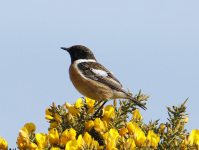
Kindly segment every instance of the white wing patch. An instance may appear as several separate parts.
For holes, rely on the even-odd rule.
[[[97,75],[101,76],[106,77],[108,76],[108,72],[102,70],[92,69],[90,70],[92,71]]]

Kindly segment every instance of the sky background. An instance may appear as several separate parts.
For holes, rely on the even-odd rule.
[[[61,50],[60,47],[69,47],[73,45],[84,45],[91,49],[99,62],[112,72],[119,80],[126,90],[128,87],[132,93],[137,94],[141,88],[143,94],[150,94],[151,96],[147,104],[148,111],[140,110],[146,124],[151,120],[155,121],[160,118],[160,123],[166,123],[168,116],[166,106],[170,107],[179,105],[184,102],[187,97],[189,97],[187,104],[187,113],[190,113],[189,121],[185,126],[190,133],[192,129],[199,129],[198,109],[199,105],[198,97],[199,87],[199,1],[195,0],[190,1],[184,0],[174,0],[161,1],[157,0],[143,1],[94,1],[90,0],[78,1],[41,1],[37,0],[31,1],[20,0],[14,1],[5,1],[1,0],[0,3],[0,116],[0,136],[8,141],[9,148],[15,148],[18,132],[26,123],[33,122],[36,126],[36,133],[47,132],[49,125],[45,119],[45,109],[54,102],[58,105],[62,105],[66,102],[73,103],[82,96],[76,90],[73,86],[69,78],[68,70],[71,62],[69,54],[65,51]]]

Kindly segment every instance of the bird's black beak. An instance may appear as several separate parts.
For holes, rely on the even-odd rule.
[[[70,48],[61,47],[61,49],[68,51],[70,54]]]

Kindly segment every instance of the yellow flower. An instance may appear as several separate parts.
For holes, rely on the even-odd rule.
[[[35,132],[36,128],[37,127],[33,124],[35,123],[27,123],[23,126],[28,130],[26,131],[30,134],[33,134]]]
[[[110,118],[115,117],[115,113],[114,112],[115,108],[111,105],[107,105],[105,108],[104,117],[106,118]]]
[[[122,137],[123,136],[127,133],[128,133],[128,130],[124,127],[120,129],[119,133]]]
[[[5,139],[1,139],[1,135],[0,138],[0,149],[5,150],[9,149],[8,148],[8,145]]]
[[[29,143],[25,143],[27,142],[25,141],[20,137],[17,137],[17,141],[18,149],[22,150],[29,146]]]
[[[52,117],[52,112],[51,111],[52,109],[51,108],[47,108],[45,112],[46,116],[45,115],[45,119],[51,120],[49,119],[54,119],[54,117]]]
[[[92,108],[94,106],[95,102],[95,100],[91,99],[87,97],[85,98],[86,102],[88,108]]]
[[[22,140],[26,142],[26,143],[28,146],[30,141],[29,140],[29,136],[27,132],[26,133],[27,129],[24,127],[20,130],[19,131],[19,135]]]
[[[49,135],[48,135],[50,143],[52,144],[60,142],[59,141],[59,137],[58,132],[56,128],[53,128],[49,130]]]
[[[50,120],[55,118],[49,115],[47,115],[46,114],[45,119]]]
[[[100,149],[99,143],[98,142],[94,140],[93,143],[94,146],[93,149]]]
[[[114,146],[116,146],[116,142],[114,138],[110,137],[108,137],[107,140],[106,150],[119,150]]]
[[[128,149],[130,147],[131,150],[134,150],[136,147],[135,142],[132,138],[128,138],[130,139],[127,139],[127,143],[129,143],[124,145],[127,147],[124,147]]]
[[[30,143],[30,148],[33,149],[37,149],[39,147],[34,143]]]
[[[145,134],[140,128],[136,128],[136,129],[133,136],[134,136],[134,140],[135,140],[137,146],[146,146],[146,138]]]
[[[78,136],[77,143],[79,149],[83,149],[84,143],[83,139],[81,134]]]
[[[78,147],[77,142],[76,140],[69,140],[71,141],[67,142],[65,149],[66,150],[77,150]]]
[[[195,144],[199,145],[199,130],[198,129],[194,129],[194,131],[193,129],[189,137],[188,141],[189,141],[191,145],[194,144]]]
[[[52,115],[52,111],[51,113],[52,109],[51,108],[47,108],[45,112],[46,115]]]
[[[67,136],[70,140],[75,140],[76,138],[76,130],[75,130],[72,128],[71,128],[68,133]]]
[[[36,133],[35,136],[37,144],[38,145],[40,145],[40,147],[45,147],[47,145],[48,139],[48,135],[44,133]]]
[[[62,134],[61,138],[60,139],[60,145],[62,146],[66,145],[66,144],[70,139],[68,137],[68,129],[66,129]]]
[[[136,109],[133,113],[132,119],[136,119],[137,120],[142,119],[142,115],[141,117],[139,110]]]
[[[112,138],[113,137],[116,141],[118,139],[119,135],[118,131],[115,129],[110,129],[109,132],[109,136],[110,134]]]
[[[94,121],[94,128],[97,132],[101,132],[105,131],[105,127],[104,122],[101,121],[100,118],[96,118]]]
[[[85,128],[86,130],[90,130],[94,125],[94,122],[91,120],[89,120],[86,124]]]
[[[160,137],[156,135],[153,131],[154,130],[150,130],[148,133],[147,138],[147,145],[150,146],[155,147],[156,150],[156,146],[157,147],[160,140]]]
[[[62,119],[60,115],[56,113],[55,113],[54,117],[55,119],[58,123],[62,123]]]
[[[75,104],[74,103],[75,108],[80,108],[82,105],[82,99],[80,97]]]
[[[138,124],[135,122],[129,122],[127,125],[128,132],[130,133],[134,133],[136,128],[139,128]]]
[[[79,111],[74,107],[68,107],[68,113],[74,116],[76,116],[78,114],[79,116]]]
[[[83,139],[84,141],[87,145],[89,147],[92,140],[91,136],[87,131],[84,135]]]

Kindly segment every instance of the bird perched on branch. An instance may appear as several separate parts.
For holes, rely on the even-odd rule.
[[[83,95],[87,97],[95,100],[98,101],[98,105],[100,102],[104,102],[101,106],[96,112],[95,115],[103,106],[108,100],[121,98],[122,99],[129,99],[145,110],[146,109],[148,109],[142,104],[131,96],[127,91],[125,91],[118,79],[114,77],[114,75],[107,69],[102,65],[98,63],[94,55],[91,50],[84,46],[79,45],[75,45],[69,48],[61,47],[61,49],[68,51],[71,57],[71,64],[69,69],[70,79],[77,90]]]

